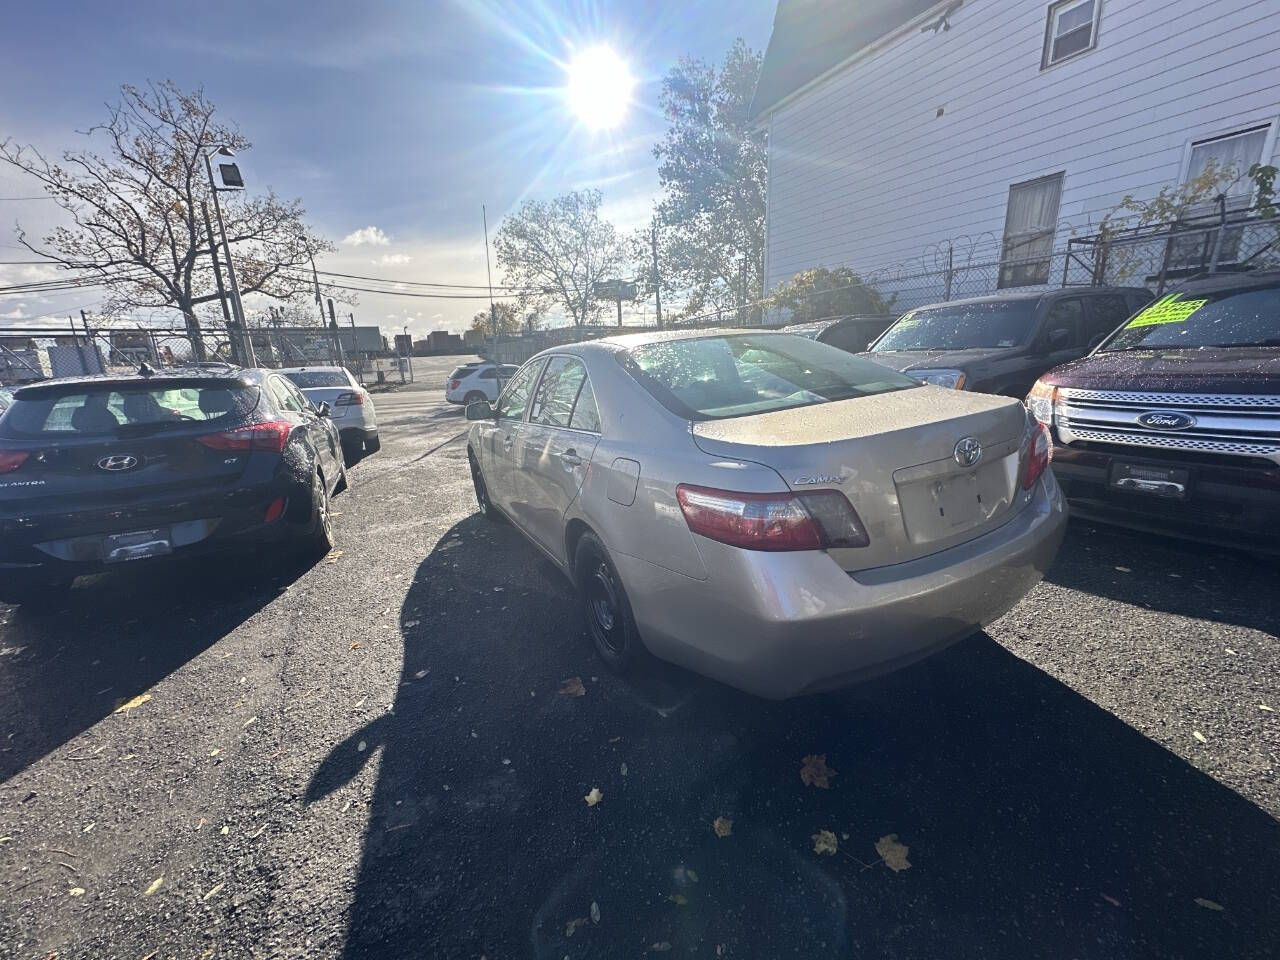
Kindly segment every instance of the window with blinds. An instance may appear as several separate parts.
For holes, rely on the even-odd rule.
[[[1061,171],[1052,175],[1010,186],[1002,250],[999,283],[1000,288],[1046,284],[1048,280],[1064,175]]]

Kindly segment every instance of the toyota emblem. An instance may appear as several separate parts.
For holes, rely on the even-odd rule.
[[[971,467],[978,463],[982,455],[982,446],[978,439],[973,437],[964,437],[956,443],[953,454],[956,461],[960,466]]]
[[[138,466],[139,461],[137,457],[130,455],[110,455],[97,461],[96,466],[102,470],[112,472],[128,471]]]

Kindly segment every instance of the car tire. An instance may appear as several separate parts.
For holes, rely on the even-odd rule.
[[[311,498],[311,515],[306,541],[308,551],[316,554],[329,553],[336,545],[336,538],[334,533],[329,492],[322,474],[318,468],[312,473]]]
[[[365,440],[363,447],[363,452],[364,456],[368,456],[378,452],[381,446],[379,437],[376,435]]]
[[[588,634],[598,655],[613,672],[620,675],[631,673],[651,658],[640,637],[625,590],[605,546],[594,533],[586,532],[579,539],[574,555],[574,577]]]
[[[337,484],[335,485],[334,494],[335,496],[347,491],[349,488],[347,465],[344,460],[341,466],[341,470]]]
[[[475,402],[486,401],[488,398],[485,393],[478,391],[471,391],[464,396],[463,405],[464,412],[467,405]]]
[[[492,522],[499,522],[502,518],[500,513],[490,500],[485,482],[477,460],[473,452],[469,448],[468,456],[476,499],[479,513],[488,520]]]
[[[0,583],[0,602],[37,610],[49,610],[57,607],[67,600],[67,594],[73,583],[74,579],[10,579],[6,578],[6,582]]]

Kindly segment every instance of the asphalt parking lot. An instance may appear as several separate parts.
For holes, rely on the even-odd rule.
[[[842,693],[782,703],[762,702],[672,669],[624,682],[605,674],[591,651],[567,585],[516,532],[474,514],[462,418],[437,389],[452,361],[418,361],[417,376],[432,388],[376,396],[383,450],[351,471],[351,489],[335,501],[341,551],[310,568],[264,555],[224,564],[130,571],[79,584],[59,613],[0,607],[0,955],[25,958],[402,957],[967,957],[1268,957],[1280,954],[1280,673],[1278,568],[1240,555],[1138,535],[1074,525],[1048,580],[988,632],[899,673]]]

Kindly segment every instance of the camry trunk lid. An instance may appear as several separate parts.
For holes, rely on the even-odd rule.
[[[708,454],[757,462],[774,468],[790,488],[800,492],[826,488],[843,491],[857,511],[870,536],[870,546],[828,551],[844,569],[852,571],[911,560],[969,540],[1003,524],[1022,500],[1019,482],[1020,453],[1027,420],[1022,404],[1013,399],[926,386],[905,390],[742,417],[695,422],[692,427],[695,443]]]

